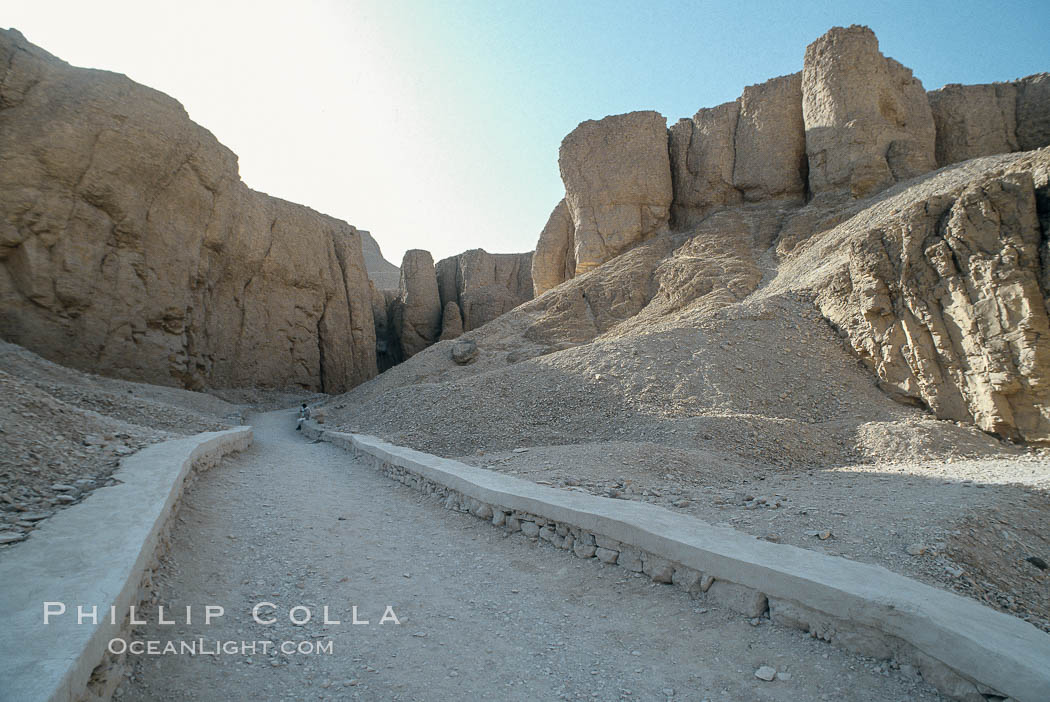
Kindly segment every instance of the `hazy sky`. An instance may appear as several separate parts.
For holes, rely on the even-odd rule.
[[[556,165],[560,140],[582,120],[640,109],[658,109],[671,123],[702,108],[737,98],[744,86],[800,70],[805,46],[833,25],[868,24],[879,36],[883,52],[912,68],[929,90],[950,82],[991,82],[1050,70],[1050,2],[931,1],[725,2],[545,2],[364,0],[279,2],[104,0],[4,0],[0,26],[18,27],[31,41],[75,65],[109,69],[170,94],[184,104],[190,115],[240,156],[241,176],[250,187],[315,208],[371,231],[389,259],[398,264],[406,248],[428,248],[437,259],[477,246],[492,252],[529,251],[563,190]]]

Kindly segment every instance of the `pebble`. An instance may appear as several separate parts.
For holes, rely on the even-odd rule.
[[[754,676],[759,679],[766,681],[773,681],[777,674],[776,669],[769,666],[763,666],[754,671]]]
[[[915,543],[908,546],[906,550],[907,553],[912,556],[918,556],[922,555],[926,552],[927,548],[924,544],[919,543]]]

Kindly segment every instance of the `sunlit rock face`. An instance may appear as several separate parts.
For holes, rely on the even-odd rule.
[[[810,187],[812,194],[845,193],[853,197],[866,197],[898,182],[935,169],[935,130],[933,116],[922,84],[909,69],[880,53],[876,37],[869,28],[855,25],[848,28],[835,27],[808,46],[805,53],[802,86]]]
[[[341,392],[377,374],[371,297],[358,232],[350,225],[304,207],[250,190],[239,180],[236,156],[190,119],[178,101],[117,74],[71,67],[9,30],[0,32],[0,65],[6,66],[0,91],[0,335],[64,365],[128,379],[196,388],[256,385]]]
[[[563,140],[559,154],[559,167],[566,190],[565,200],[574,226],[575,276],[587,272],[666,227],[669,221],[672,191],[665,118],[656,112],[646,111],[612,116],[596,121],[583,122]]]

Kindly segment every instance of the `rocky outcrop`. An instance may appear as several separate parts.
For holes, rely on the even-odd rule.
[[[984,430],[1015,440],[1050,441],[1050,323],[1046,309],[1050,296],[1046,262],[1048,177],[1050,173],[1050,154],[1045,149],[1003,172],[993,166],[983,176],[960,187],[915,199],[898,198],[882,215],[858,228],[855,218],[840,228],[848,232],[848,261],[821,287],[817,302],[828,319],[846,333],[853,348],[878,376],[882,387],[897,397],[921,402],[942,418],[972,422]]]
[[[1025,151],[1050,145],[1050,73],[1041,73],[1019,81],[1018,90],[1017,119],[1017,137],[1020,150]]]
[[[741,191],[745,202],[758,202],[777,199],[792,199],[801,201],[805,194],[808,168],[805,143],[805,132],[802,108],[802,75],[797,73],[773,79],[762,84],[746,87],[738,101],[740,106],[735,139],[735,161],[733,175],[734,186]]]
[[[430,253],[424,250],[413,249],[406,252],[401,265],[401,274],[398,295],[391,305],[390,323],[398,344],[401,358],[407,359],[437,341],[441,331],[442,309],[433,259]]]
[[[803,200],[806,184],[805,135],[802,114],[801,74],[793,74],[748,87],[736,101],[698,111],[692,119],[679,120],[669,131],[669,146],[674,194],[672,209],[674,225],[684,229],[700,221],[714,210],[743,203],[779,199]]]
[[[447,305],[453,301],[462,315],[460,333],[477,328],[529,300],[533,298],[532,264],[533,252],[518,254],[491,254],[481,249],[475,249],[439,261],[436,270],[441,304],[446,314],[451,314]]]
[[[935,128],[930,106],[921,82],[913,76],[911,70],[880,54],[876,36],[869,28],[855,25],[848,28],[835,27],[806,48],[802,81],[803,106],[810,189],[813,194],[844,193],[856,198],[868,196],[897,182],[935,169]]]
[[[450,340],[459,337],[463,332],[463,320],[462,313],[457,303],[450,299],[445,305],[443,309],[441,334],[438,340]]]
[[[1030,76],[1015,82],[969,85],[950,84],[927,94],[936,126],[936,159],[939,167],[973,158],[1016,151],[1026,151],[1050,145],[1050,73]]]
[[[656,112],[634,112],[582,123],[562,141],[559,156],[559,168],[566,190],[565,200],[574,225],[575,274],[579,275],[594,268],[666,227],[670,214],[672,191],[665,118]]]
[[[0,33],[0,191],[0,336],[65,365],[122,378],[194,388],[257,385],[341,392],[376,374],[374,324],[359,232],[349,224],[249,189],[239,180],[236,156],[190,119],[177,101],[115,73],[72,68],[9,30]]]
[[[535,295],[537,296],[575,276],[575,258],[574,225],[566,203],[564,199],[555,207],[539,237],[532,261],[532,276]]]
[[[378,244],[368,231],[358,230],[361,237],[363,257],[368,276],[379,290],[397,290],[400,282],[400,268],[385,259]]]
[[[700,220],[712,210],[742,203],[742,195],[733,185],[733,173],[735,160],[734,141],[740,106],[736,101],[699,110],[692,119],[679,120],[670,130],[670,144],[669,149],[673,183],[673,217],[676,227],[681,228]]]

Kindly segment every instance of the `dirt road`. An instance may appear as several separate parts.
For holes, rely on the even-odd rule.
[[[200,477],[186,494],[173,533],[173,545],[154,586],[168,624],[160,624],[155,604],[127,641],[198,643],[209,652],[224,641],[231,654],[132,655],[131,677],[118,689],[118,700],[576,700],[881,700],[941,699],[933,689],[910,677],[763,620],[758,624],[616,567],[582,560],[518,533],[512,536],[468,516],[442,509],[440,504],[353,462],[346,453],[325,443],[311,444],[296,433],[291,412],[255,415],[255,446]],[[767,683],[754,675],[762,665],[776,668],[778,677]],[[204,624],[207,605],[224,607],[224,614]],[[253,654],[242,642],[257,642]]]

